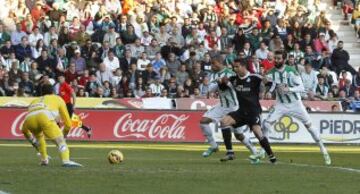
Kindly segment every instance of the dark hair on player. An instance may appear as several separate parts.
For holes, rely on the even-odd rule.
[[[242,66],[248,66],[248,64],[246,60],[244,59],[236,59],[235,58],[234,63],[238,63]]]
[[[282,55],[283,59],[286,59],[287,55],[286,52],[285,52],[282,50],[277,50],[277,52],[276,50],[274,54],[277,55]]]
[[[42,96],[46,95],[53,94],[53,87],[52,85],[48,83],[49,84],[46,84],[42,85],[41,90],[41,95],[44,95]]]

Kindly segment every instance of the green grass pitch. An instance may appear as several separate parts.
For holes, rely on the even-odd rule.
[[[150,144],[112,143],[101,144],[90,142],[82,143],[70,142],[71,157],[76,161],[82,163],[85,167],[76,169],[66,169],[61,167],[61,163],[56,150],[53,146],[49,148],[49,153],[53,158],[49,166],[45,167],[38,166],[38,159],[33,149],[23,142],[0,141],[0,192],[13,193],[57,193],[61,194],[72,193],[92,193],[97,194],[118,193],[135,194],[139,193],[170,194],[175,193],[188,194],[193,193],[198,194],[207,193],[236,194],[240,193],[249,194],[255,193],[264,194],[282,193],[287,194],[308,193],[325,194],[335,193],[344,194],[360,194],[360,148],[355,146],[329,146],[333,162],[332,167],[325,167],[320,153],[315,146],[302,146],[298,145],[284,146],[273,146],[280,162],[274,166],[266,161],[257,165],[252,165],[246,159],[249,153],[240,145],[236,145],[236,160],[220,164],[219,158],[225,154],[222,150],[209,158],[202,158],[201,153],[207,146],[203,144]],[[109,151],[117,147],[124,153],[125,161],[118,165],[110,165],[107,161],[106,156]]]

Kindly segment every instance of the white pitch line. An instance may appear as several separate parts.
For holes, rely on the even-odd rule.
[[[305,167],[318,168],[334,169],[339,170],[345,171],[349,172],[360,173],[360,169],[349,168],[345,167],[335,166],[326,166],[316,165],[306,164],[294,163],[278,162],[277,163],[279,164],[291,166]]]

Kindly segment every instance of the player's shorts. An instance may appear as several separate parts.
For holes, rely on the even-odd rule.
[[[254,125],[260,125],[261,127],[261,113],[257,114],[244,114],[243,112],[239,111],[233,111],[235,112],[230,112],[228,115],[234,119],[236,123],[232,126],[235,128],[239,128],[242,127],[246,125],[251,129]]]
[[[203,116],[211,119],[215,122],[220,122],[223,117],[231,112],[235,111],[239,108],[237,107],[231,107],[229,108],[223,107],[219,104],[217,104],[217,105],[213,107],[206,112],[205,112]]]
[[[309,115],[305,107],[301,101],[294,101],[296,102],[288,103],[289,104],[283,103],[278,103],[274,106],[274,110],[270,112],[265,120],[265,122],[273,123],[277,121],[282,117],[286,115],[298,119],[305,125],[311,124],[311,120]]]
[[[44,110],[40,110],[36,111],[30,112],[27,116],[21,128],[22,131],[30,130],[34,135],[36,137],[40,137],[43,133],[47,138],[51,139],[55,139],[61,136],[63,136],[63,134],[61,130],[52,116],[50,111]]]

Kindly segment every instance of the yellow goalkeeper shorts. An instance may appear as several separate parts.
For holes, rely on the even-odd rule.
[[[36,111],[33,113],[31,112],[26,118],[21,128],[21,130],[25,131],[26,130],[30,130],[35,136],[39,136],[43,131],[43,133],[47,138],[51,139],[55,139],[61,136],[63,136],[63,134],[61,130],[54,119],[53,120],[46,111]]]

